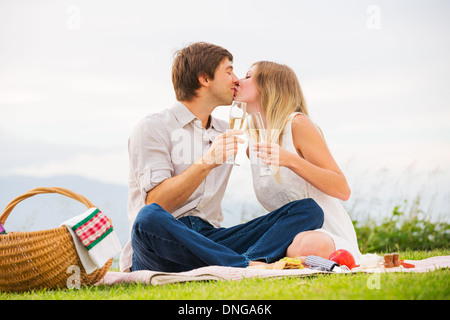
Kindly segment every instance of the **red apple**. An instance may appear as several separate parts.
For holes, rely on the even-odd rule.
[[[350,269],[354,268],[356,266],[355,264],[355,260],[352,254],[348,251],[344,249],[339,249],[331,254],[328,259],[331,260],[339,264],[340,265],[345,265]]]

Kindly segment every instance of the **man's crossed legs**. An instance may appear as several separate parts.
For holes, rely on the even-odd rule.
[[[289,203],[275,211],[254,219],[246,223],[227,228],[216,228],[201,218],[193,216],[186,216],[177,220],[169,213],[157,204],[150,204],[141,209],[134,223],[131,237],[133,252],[132,271],[143,270],[151,270],[169,272],[180,272],[211,265],[238,267],[247,267],[250,261],[263,261],[269,263],[276,261],[284,257],[287,249],[296,235],[301,232],[321,228],[324,220],[324,215],[322,210],[313,199],[304,199]]]

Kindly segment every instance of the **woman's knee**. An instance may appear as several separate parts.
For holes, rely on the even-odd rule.
[[[298,234],[294,239],[291,244],[288,248],[286,254],[289,257],[304,256],[313,255],[321,257],[328,259],[331,253],[335,251],[335,247],[333,239],[328,235],[322,232],[318,231],[307,231]]]

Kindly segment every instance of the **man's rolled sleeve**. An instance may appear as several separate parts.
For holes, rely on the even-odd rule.
[[[146,118],[136,127],[129,140],[129,157],[131,173],[137,184],[141,194],[144,204],[148,192],[165,180],[173,176],[174,170],[170,155],[170,142],[161,134],[164,128],[161,128],[161,123],[150,118]]]

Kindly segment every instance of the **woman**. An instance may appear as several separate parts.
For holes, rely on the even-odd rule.
[[[240,80],[234,100],[247,102],[247,110],[249,114],[260,112],[267,128],[271,134],[269,143],[256,143],[248,152],[256,152],[264,163],[279,168],[278,172],[271,176],[260,177],[257,165],[252,165],[254,189],[258,200],[266,210],[271,211],[295,200],[311,198],[317,202],[324,212],[325,221],[321,229],[299,233],[287,249],[286,256],[293,257],[299,256],[304,261],[307,255],[316,255],[327,259],[331,253],[339,249],[345,249],[352,253],[357,265],[361,254],[358,248],[356,234],[351,219],[339,200],[347,201],[351,192],[345,177],[330,152],[319,128],[309,119],[306,105],[299,82],[294,72],[289,67],[272,62],[262,61],[254,64],[247,73],[245,78]]]

